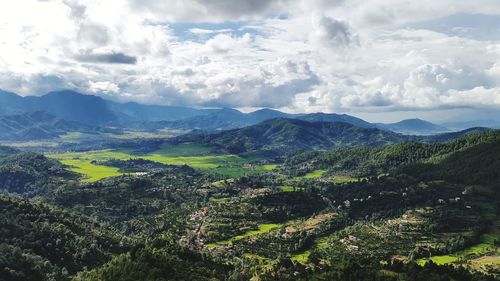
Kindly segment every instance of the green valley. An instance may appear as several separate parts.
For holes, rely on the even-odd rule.
[[[22,276],[27,280],[50,280],[48,276],[55,276],[55,280],[124,280],[149,276],[146,280],[182,280],[189,277],[194,280],[359,280],[412,280],[416,273],[431,279],[451,277],[455,280],[495,280],[499,278],[498,231],[498,179],[500,133],[496,130],[463,136],[443,143],[407,142],[360,147],[345,146],[326,150],[293,150],[283,146],[278,150],[265,147],[237,152],[227,147],[200,139],[199,135],[154,139],[128,139],[110,146],[106,144],[68,151],[52,148],[43,154],[0,146],[0,181],[5,199],[14,214],[5,213],[0,219],[12,229],[30,230],[38,242],[32,243],[24,235],[19,241],[12,238],[2,240],[3,252],[16,259],[0,258],[0,265],[13,270],[0,272],[4,276]],[[64,256],[64,248],[78,254],[67,261],[58,261],[54,256]],[[69,222],[77,220],[92,230],[87,234]],[[39,210],[37,215],[25,217],[22,210]],[[49,237],[65,237],[71,247],[58,240]],[[22,218],[22,226],[15,223],[13,217]],[[1,230],[4,236],[15,234],[9,230]],[[25,263],[30,270],[19,267],[19,263]],[[53,251],[39,250],[55,247]]]

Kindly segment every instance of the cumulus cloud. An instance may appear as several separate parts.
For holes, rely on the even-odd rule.
[[[459,1],[455,0],[421,1],[304,0],[290,1],[244,0],[100,1],[59,0],[49,1],[0,1],[0,88],[27,95],[68,88],[124,101],[199,106],[272,107],[298,112],[314,111],[345,112],[380,112],[472,107],[500,107],[500,38],[495,30],[499,30],[500,7],[497,0]],[[191,38],[183,38],[176,31],[176,24],[186,25]]]
[[[88,90],[91,92],[96,93],[118,93],[120,90],[119,86],[111,82],[107,81],[96,81],[98,82],[89,81],[89,86]]]
[[[314,30],[312,34],[312,40],[317,42],[323,45],[329,46],[337,48],[345,48],[353,46],[357,46],[359,42],[357,35],[353,34],[346,22],[340,21],[330,17],[328,17],[320,13],[314,13],[312,17],[312,22]]]
[[[252,36],[247,33],[241,37],[234,37],[230,35],[224,34],[219,34],[212,38],[207,41],[205,45],[210,51],[214,53],[226,53],[232,50],[244,48],[249,46],[252,42]]]

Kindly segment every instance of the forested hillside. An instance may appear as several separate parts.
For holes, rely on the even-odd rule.
[[[500,272],[497,265],[500,238],[499,199],[500,132],[496,131],[466,134],[458,139],[442,143],[400,142],[399,135],[372,129],[364,129],[344,123],[314,123],[298,120],[277,119],[254,127],[202,136],[211,146],[176,141],[201,137],[191,135],[166,142],[161,140],[130,142],[120,150],[111,150],[63,153],[59,156],[23,152],[5,147],[0,158],[1,186],[5,194],[0,197],[1,243],[0,278],[11,280],[303,280],[497,280]],[[89,181],[70,165],[86,165],[87,169],[116,169],[116,174]],[[230,147],[233,135],[246,142],[248,150],[256,153],[250,157],[217,153]],[[295,153],[290,149],[276,158],[267,158],[262,151],[278,148],[279,142],[309,151]],[[313,150],[323,145],[336,147],[335,139],[345,147],[328,150]],[[343,135],[348,135],[354,140],[344,144]],[[287,143],[288,137],[301,145]]]
[[[104,228],[96,221],[42,203],[23,200],[8,196],[0,195],[0,279],[25,281],[30,280],[71,280],[71,276],[87,267],[99,266],[111,259],[112,255],[125,251],[131,244],[128,238],[120,235],[110,229]]]
[[[374,146],[379,146],[390,143],[399,142],[406,139],[404,136],[394,133],[377,129],[357,127],[348,123],[338,122],[309,122],[300,120],[279,118],[270,120],[251,126],[240,129],[230,130],[219,133],[211,134],[194,134],[179,138],[180,140],[189,141],[222,148],[232,153],[240,153],[256,151],[273,151],[279,153],[303,149],[321,149],[339,147],[343,146],[350,147],[361,145]]]

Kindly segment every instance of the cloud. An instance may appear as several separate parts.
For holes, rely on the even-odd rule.
[[[114,52],[99,54],[89,52],[85,52],[75,57],[80,61],[85,62],[99,63],[120,64],[137,64],[137,57],[128,55],[118,52]]]
[[[95,24],[84,23],[79,26],[78,36],[78,40],[93,44],[94,46],[98,47],[106,45],[109,41],[108,29],[104,26]]]
[[[89,86],[88,90],[91,92],[96,93],[118,93],[120,90],[119,86],[111,82],[107,81],[99,81],[97,82],[89,81]]]
[[[307,92],[320,83],[319,79],[316,74],[312,72],[307,62],[295,62],[288,60],[278,60],[272,64],[262,68],[254,74],[243,77],[239,79],[228,78],[218,82],[216,88],[218,89],[216,97],[204,103],[203,105],[210,106],[237,107],[265,107],[278,108],[287,106],[292,103],[296,95]]]
[[[241,37],[234,37],[230,35],[224,34],[219,34],[214,37],[210,39],[206,42],[206,46],[210,52],[217,53],[226,53],[232,50],[239,48],[244,48],[249,47],[253,40],[250,34],[246,33]]]
[[[206,29],[196,28],[192,28],[188,31],[194,34],[201,35],[207,35],[217,33],[229,33],[233,31],[232,29]]]
[[[25,0],[0,2],[0,88],[26,95],[67,88],[123,101],[136,101],[159,104],[178,104],[196,106],[272,107],[297,112],[318,111],[362,113],[367,112],[422,111],[449,108],[500,108],[499,94],[500,84],[500,39],[498,35],[500,10],[497,0],[460,1],[456,0],[389,1],[381,0],[366,1],[290,0],[271,1],[257,0],[188,0],[156,1],[80,0],[46,1]],[[176,32],[179,26],[183,27],[183,36]]]
[[[320,13],[314,13],[312,17],[312,23],[314,30],[312,34],[312,40],[317,42],[320,44],[337,48],[345,48],[353,46],[357,46],[359,42],[357,35],[353,34],[349,27],[347,23],[335,19],[324,15]]]
[[[144,0],[131,0],[130,3],[132,8],[146,13],[154,19],[159,21],[182,22],[222,22],[227,20],[234,21],[260,18],[271,13],[276,12],[283,8],[287,3],[293,1],[285,0],[276,0],[272,1],[266,0],[240,0],[236,1],[232,0],[176,0],[166,1]]]

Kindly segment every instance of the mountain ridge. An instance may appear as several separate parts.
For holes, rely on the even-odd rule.
[[[229,152],[234,153],[242,153],[260,150],[261,151],[265,150],[281,152],[287,152],[292,150],[311,149],[320,149],[331,148],[339,146],[355,146],[359,145],[370,146],[376,146],[406,140],[404,136],[393,132],[381,130],[376,128],[363,128],[344,122],[311,122],[297,119],[279,118],[264,121],[258,124],[238,129],[234,129],[210,134],[199,133],[178,137],[177,140],[183,142],[194,142],[223,148]]]
[[[410,135],[425,135],[449,132],[447,127],[419,119],[407,119],[394,123],[371,123],[360,118],[346,114],[328,113],[321,112],[304,114],[291,114],[272,109],[265,108],[248,113],[244,113],[238,110],[225,108],[213,109],[202,109],[179,106],[147,105],[134,102],[121,103],[109,100],[93,95],[82,94],[72,90],[54,91],[41,96],[31,96],[23,97],[13,93],[0,90],[0,111],[5,115],[18,114],[35,111],[44,111],[57,117],[70,121],[74,121],[93,126],[119,126],[138,129],[156,130],[161,129],[174,129],[193,130],[197,129],[214,131],[240,128],[257,124],[263,121],[279,117],[299,119],[307,121],[340,122],[346,122],[364,128],[377,128]]]
[[[35,111],[22,114],[0,116],[0,140],[12,140],[16,141],[23,140],[36,140],[51,139],[66,133],[78,131],[81,132],[88,132],[93,133],[101,131],[101,128],[99,128],[83,124],[73,121],[68,121],[54,116],[43,111]]]

